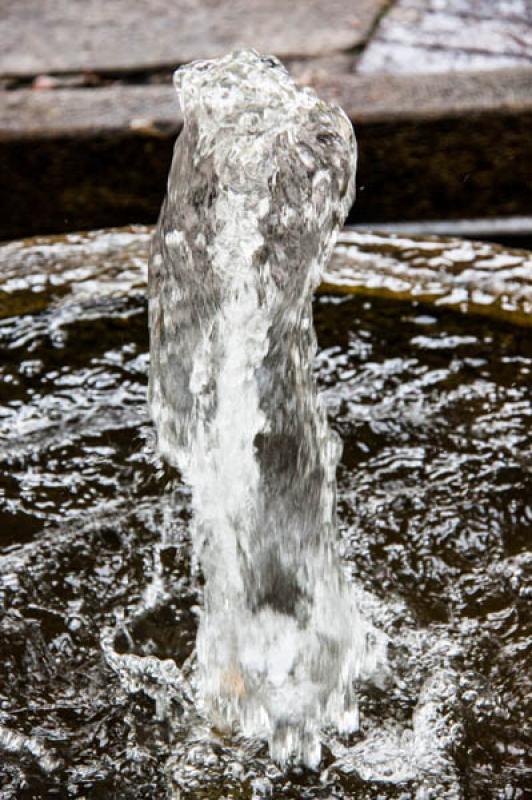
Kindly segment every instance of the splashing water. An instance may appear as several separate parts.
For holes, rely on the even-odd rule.
[[[312,307],[318,340],[315,373],[334,428],[341,432],[344,448],[338,472],[338,524],[343,564],[357,580],[352,586],[360,613],[389,635],[390,678],[384,690],[362,680],[357,688],[361,730],[350,737],[324,730],[321,770],[280,769],[270,761],[263,740],[223,734],[209,723],[197,704],[195,642],[201,589],[190,569],[190,490],[153,453],[153,427],[146,416],[147,346],[144,257],[150,233],[145,229],[86,234],[3,245],[2,306],[1,504],[3,541],[0,556],[0,718],[0,781],[2,798],[89,796],[95,800],[153,798],[326,798],[508,798],[524,800],[531,784],[526,700],[530,694],[527,605],[531,593],[530,519],[530,336],[520,327],[442,308],[362,297],[317,296]],[[493,262],[495,277],[508,276],[507,254],[483,244],[457,251],[458,243],[362,236],[337,256],[356,266],[395,252],[402,275],[411,263],[411,279],[449,253],[453,274],[480,274]]]
[[[320,759],[319,728],[329,722],[347,731],[356,725],[357,715],[352,689],[354,680],[375,670],[382,657],[382,645],[367,645],[373,636],[358,615],[336,553],[335,476],[340,444],[329,429],[311,370],[315,349],[311,297],[354,196],[356,145],[351,125],[341,109],[324,104],[311,90],[298,88],[277,60],[245,49],[215,61],[196,62],[177,71],[175,81],[186,121],[174,153],[165,201],[151,252],[149,294],[151,348],[150,407],[161,455],[181,472],[193,491],[193,551],[205,578],[204,604],[197,641],[200,697],[218,726],[238,725],[244,734],[268,738],[272,755],[281,762],[292,756],[314,766]]]

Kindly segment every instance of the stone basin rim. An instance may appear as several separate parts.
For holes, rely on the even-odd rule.
[[[325,271],[318,292],[343,295],[356,294],[425,305],[489,317],[525,328],[532,327],[532,255],[527,251],[451,237],[410,235],[406,232],[392,233],[357,230],[346,226],[339,235],[332,258]],[[68,234],[32,237],[0,244],[0,257],[4,265],[3,277],[0,283],[0,319],[16,314],[16,298],[24,294],[23,313],[32,313],[43,308],[38,299],[41,292],[61,297],[63,303],[69,296],[74,302],[90,300],[87,281],[98,281],[97,288],[103,295],[119,296],[131,290],[144,293],[146,287],[148,247],[153,230],[152,226],[131,225],[123,227]],[[75,269],[78,273],[66,274]]]

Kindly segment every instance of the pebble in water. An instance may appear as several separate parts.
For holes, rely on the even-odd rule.
[[[150,334],[150,407],[161,455],[181,472],[193,491],[195,555],[205,577],[205,597],[197,643],[201,697],[218,725],[238,725],[245,734],[268,738],[272,755],[281,762],[293,757],[315,766],[320,760],[319,728],[327,722],[348,730],[358,720],[351,686],[357,677],[375,670],[383,655],[379,647],[368,648],[368,630],[360,618],[342,573],[336,550],[335,498],[339,440],[329,429],[311,370],[316,347],[312,318],[311,298],[354,197],[356,146],[351,124],[341,109],[324,104],[311,90],[298,88],[277,59],[245,49],[218,60],[194,63],[177,71],[175,81],[184,114],[184,128],[176,146],[164,205],[151,252],[149,286]]]

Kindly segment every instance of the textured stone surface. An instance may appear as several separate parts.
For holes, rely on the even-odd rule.
[[[429,0],[399,0],[382,19],[375,34],[358,63],[357,70],[364,73],[420,73],[488,69],[532,65],[532,0]]]
[[[103,72],[144,70],[184,63],[194,59],[219,56],[239,45],[252,46],[263,52],[271,52],[281,57],[316,56],[353,48],[363,43],[377,15],[385,5],[386,0],[359,0],[352,4],[338,0],[248,0],[98,0],[2,0],[0,4],[0,75],[32,76],[40,73],[90,71]]]

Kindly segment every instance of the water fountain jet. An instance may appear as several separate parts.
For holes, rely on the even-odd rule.
[[[340,108],[323,103],[312,90],[298,88],[278,60],[245,49],[214,61],[196,62],[176,71],[175,82],[184,114],[184,126],[175,148],[167,192],[151,251],[149,281],[151,356],[149,402],[160,454],[180,471],[193,490],[193,551],[205,577],[205,596],[197,643],[201,695],[211,715],[227,726],[236,722],[245,734],[268,737],[273,756],[282,761],[292,756],[314,766],[320,759],[319,728],[326,723],[352,728],[356,721],[352,684],[370,664],[366,628],[358,617],[336,553],[335,474],[341,448],[337,436],[329,429],[312,371],[316,344],[312,321],[312,295],[355,196],[356,144],[351,124]]]

